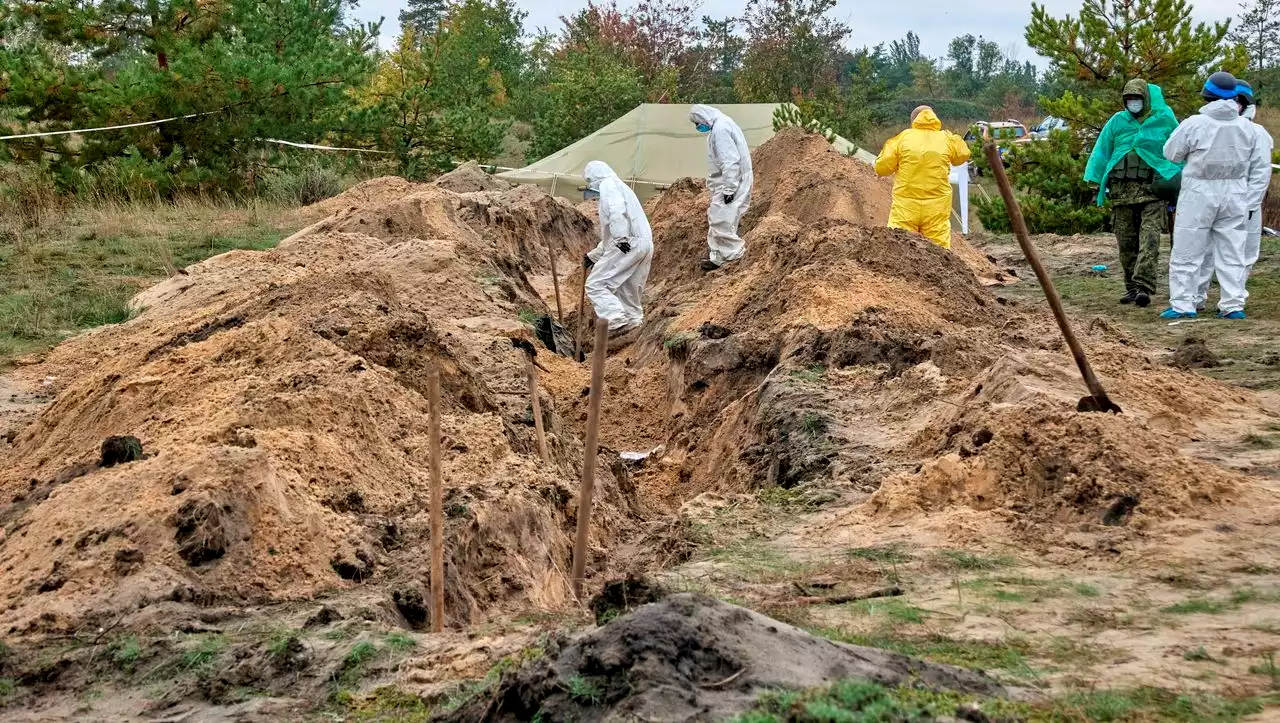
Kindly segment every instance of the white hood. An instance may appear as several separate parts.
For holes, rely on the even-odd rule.
[[[690,119],[691,122],[705,124],[714,128],[716,121],[725,116],[722,112],[712,106],[699,104],[691,106]]]

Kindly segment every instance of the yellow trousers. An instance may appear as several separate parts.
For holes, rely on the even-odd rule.
[[[951,194],[927,200],[894,197],[887,226],[921,234],[944,249],[951,249]]]

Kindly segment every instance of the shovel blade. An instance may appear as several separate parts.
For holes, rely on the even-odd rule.
[[[1088,395],[1080,399],[1077,406],[1077,411],[1082,412],[1103,412],[1120,414],[1122,411],[1120,407],[1113,402],[1105,394],[1097,396]]]

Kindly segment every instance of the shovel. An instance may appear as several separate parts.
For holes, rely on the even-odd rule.
[[[1062,306],[1061,299],[1030,238],[1020,207],[1015,199],[1012,187],[1007,177],[996,144],[989,143],[984,146],[984,153],[1005,203],[1013,230],[1026,259],[1031,266],[1045,294],[1061,332],[1069,347],[1090,394],[1078,401],[1077,410],[1081,412],[1107,412],[1122,413],[1120,407],[1110,400],[1089,364],[1083,348],[1074,334]]]

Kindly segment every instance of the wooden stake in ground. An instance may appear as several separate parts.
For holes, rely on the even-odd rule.
[[[556,260],[557,250],[553,242],[549,240],[548,245],[551,270],[555,295],[557,316],[556,320],[562,327],[564,319],[562,307],[560,286],[558,280],[558,276]]]
[[[572,582],[574,595],[581,603],[593,496],[598,445],[598,436],[608,337],[608,325],[606,320],[598,319],[595,328],[595,344],[593,351],[592,373],[586,434],[586,445],[577,519],[577,529],[572,566]]]
[[[578,310],[579,316],[576,326],[575,333],[575,343],[574,354],[575,362],[581,360],[582,336],[583,328],[586,322],[585,301],[585,288],[589,270],[584,265]]]
[[[1121,412],[1120,407],[1110,400],[1089,364],[1083,348],[1074,334],[1062,305],[1061,299],[1032,242],[1022,214],[1003,166],[997,146],[992,142],[984,146],[984,153],[1005,203],[1013,230],[1026,259],[1031,266],[1044,292],[1057,323],[1069,347],[1090,394],[1078,401],[1078,412]]]
[[[434,366],[429,372],[428,385],[429,417],[430,491],[431,564],[430,573],[430,582],[432,599],[431,620],[433,632],[444,632],[444,571],[443,558],[444,536],[443,489],[441,462],[441,435],[440,370]]]
[[[550,459],[547,446],[540,404],[537,367],[535,365],[533,356],[526,354],[526,371],[537,440],[541,457],[545,463],[550,463]]]

